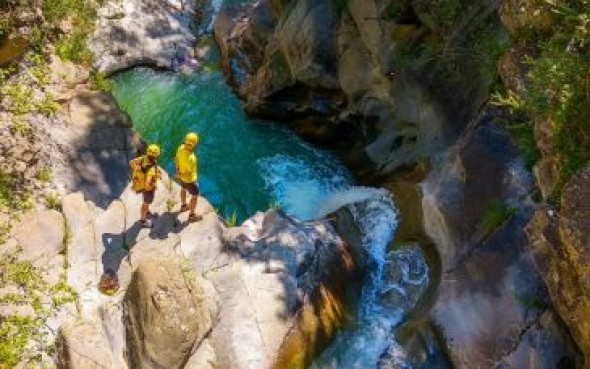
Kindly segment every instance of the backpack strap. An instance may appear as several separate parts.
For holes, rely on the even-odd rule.
[[[142,156],[141,166],[141,170],[145,175],[153,166],[154,168],[155,164],[152,164],[148,159],[146,155],[144,155],[145,156]],[[146,161],[149,164],[145,165]]]

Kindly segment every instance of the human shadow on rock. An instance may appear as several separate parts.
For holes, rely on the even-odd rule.
[[[159,215],[155,213],[152,219],[153,223],[153,227],[149,229],[149,233],[145,234],[140,238],[141,231],[145,229],[138,219],[131,227],[120,233],[104,233],[102,236],[102,242],[104,247],[104,251],[102,255],[103,270],[111,269],[118,272],[122,261],[137,243],[146,238],[157,240],[164,240],[168,238],[171,233],[178,234],[190,224],[187,221],[181,222],[177,219],[180,212],[171,212],[167,211]]]

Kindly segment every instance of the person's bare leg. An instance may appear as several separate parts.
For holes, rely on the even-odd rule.
[[[141,207],[140,214],[141,220],[144,221],[147,219],[147,215],[149,210],[149,204],[145,202],[143,202]]]
[[[189,209],[190,210],[189,214],[195,214],[195,211],[198,199],[198,196],[193,195],[190,200]]]
[[[182,189],[181,190],[180,194],[181,202],[181,206],[184,205],[186,205],[186,192],[187,192],[184,188]]]

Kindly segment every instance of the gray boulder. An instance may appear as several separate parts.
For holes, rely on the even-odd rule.
[[[345,320],[345,307],[349,298],[359,293],[358,274],[363,267],[362,250],[354,249],[357,244],[346,242],[337,233],[335,227],[340,221],[319,220],[312,222],[301,222],[272,209],[264,214],[259,213],[248,220],[240,227],[228,229],[225,233],[229,253],[234,255],[230,265],[207,274],[221,294],[222,308],[220,323],[213,333],[213,344],[216,350],[220,367],[231,369],[302,367],[308,365],[315,356],[329,341]],[[247,339],[251,344],[247,346],[241,345],[241,341]]]
[[[440,167],[433,171],[423,184],[423,205],[426,231],[435,242],[441,259],[441,276],[437,299],[430,314],[435,325],[439,327],[446,343],[449,356],[455,368],[497,368],[512,365],[519,368],[553,368],[564,358],[576,362],[578,358],[573,342],[558,323],[559,319],[550,305],[542,278],[536,270],[529,251],[529,244],[523,229],[532,216],[532,206],[526,199],[533,187],[530,173],[526,170],[517,150],[504,130],[493,122],[494,114],[487,109],[477,122],[469,129],[444,160]],[[528,352],[530,361],[523,360],[523,352]]]
[[[139,65],[150,65],[163,68],[176,69],[186,65],[194,66],[196,62],[193,57],[193,47],[196,41],[195,34],[199,32],[197,28],[201,24],[206,27],[211,18],[211,8],[208,1],[196,0],[169,0],[164,2],[151,0],[129,0],[122,2],[109,2],[99,10],[96,30],[90,43],[90,48],[95,56],[94,67],[99,71],[108,74],[124,69]],[[202,25],[200,31],[204,30]]]
[[[253,115],[285,121],[299,134],[309,140],[329,147],[339,152],[349,164],[364,171],[368,159],[382,174],[429,156],[452,143],[477,112],[488,95],[488,87],[492,82],[486,74],[487,62],[441,50],[467,49],[475,47],[467,36],[485,24],[499,25],[496,12],[497,2],[486,0],[477,1],[465,8],[456,7],[456,16],[447,16],[447,28],[443,33],[438,22],[448,14],[439,15],[440,8],[426,1],[354,0],[343,2],[302,0],[285,2],[267,0],[239,9],[228,10],[219,17],[215,29],[217,42],[221,49],[223,70],[240,96],[246,100],[246,110]],[[501,34],[500,27],[493,25],[491,32]]]

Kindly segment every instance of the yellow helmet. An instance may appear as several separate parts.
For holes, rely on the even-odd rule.
[[[190,132],[185,137],[185,143],[192,145],[197,145],[199,142],[199,137],[196,133]]]
[[[147,154],[148,156],[156,158],[160,156],[160,151],[161,153],[159,146],[155,144],[150,144],[147,149]]]

